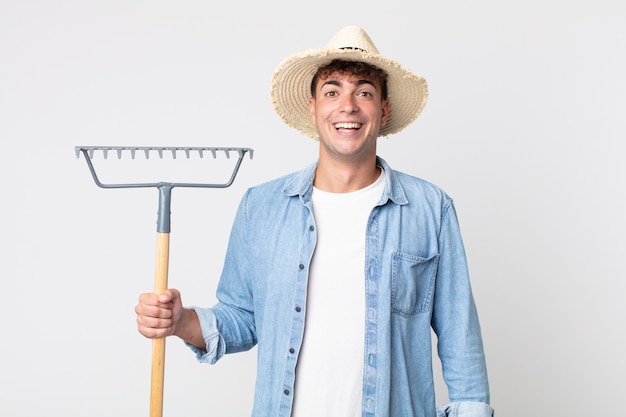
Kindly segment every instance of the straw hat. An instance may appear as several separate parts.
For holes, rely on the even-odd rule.
[[[310,84],[319,67],[326,65],[334,59],[365,62],[385,70],[388,74],[388,93],[390,104],[390,111],[386,124],[380,128],[379,136],[385,136],[399,132],[415,120],[426,104],[428,93],[426,80],[404,68],[397,62],[381,56],[370,38],[364,30],[356,26],[347,26],[334,35],[323,49],[310,49],[287,58],[277,68],[272,76],[271,87],[271,97],[274,109],[287,125],[297,129],[307,136],[318,140],[317,128],[312,124],[307,101],[311,97]]]

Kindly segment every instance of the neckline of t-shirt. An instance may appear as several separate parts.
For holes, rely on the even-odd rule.
[[[323,190],[313,186],[314,191],[320,194],[336,196],[354,196],[361,193],[366,193],[380,186],[384,183],[386,175],[384,168],[380,168],[380,173],[378,177],[374,182],[367,186],[360,189],[348,192],[342,193],[336,193]]]

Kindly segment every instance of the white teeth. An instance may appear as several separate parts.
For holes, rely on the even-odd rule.
[[[360,127],[360,123],[356,123],[352,122],[354,123],[337,123],[335,124],[335,128],[340,129],[340,128],[353,129],[357,129]]]

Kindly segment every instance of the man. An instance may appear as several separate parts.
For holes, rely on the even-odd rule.
[[[200,361],[214,363],[224,354],[247,350],[258,345],[257,380],[253,416],[280,417],[420,417],[447,416],[484,417],[492,415],[480,327],[471,291],[464,250],[452,200],[435,185],[392,169],[376,153],[377,137],[399,132],[419,115],[428,97],[425,80],[380,55],[365,31],[350,25],[336,34],[322,50],[311,50],[292,56],[279,65],[272,79],[272,100],[277,113],[289,125],[319,141],[319,160],[300,171],[249,189],[242,200],[234,222],[217,294],[220,303],[211,308],[183,308],[179,292],[171,288],[161,295],[142,294],[137,308],[139,331],[148,338],[178,335],[195,351]],[[436,410],[432,366],[431,325],[438,337],[438,348],[451,403]]]

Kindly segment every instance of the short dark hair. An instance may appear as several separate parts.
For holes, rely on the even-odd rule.
[[[382,99],[387,99],[388,95],[387,86],[387,80],[388,76],[385,71],[373,65],[358,61],[348,61],[335,59],[318,69],[311,82],[311,94],[314,99],[316,95],[316,85],[319,79],[325,79],[335,72],[363,77],[373,81],[378,81],[381,87],[381,91]]]

